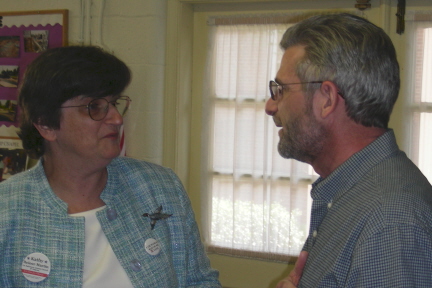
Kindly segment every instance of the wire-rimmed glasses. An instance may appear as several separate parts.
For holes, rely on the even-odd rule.
[[[61,108],[86,107],[88,111],[90,118],[96,121],[100,121],[104,119],[108,113],[110,104],[115,107],[121,116],[125,115],[129,107],[131,100],[128,96],[122,96],[109,102],[106,98],[97,98],[90,101],[87,105],[67,106],[63,106],[59,107]]]
[[[270,80],[269,83],[269,87],[271,98],[274,101],[276,101],[280,99],[283,93],[283,87],[288,85],[303,84],[313,83],[316,84],[321,84],[324,82],[322,81],[318,81],[302,82],[294,83],[280,84],[274,81],[275,80]]]

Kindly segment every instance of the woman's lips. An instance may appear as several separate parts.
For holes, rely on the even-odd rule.
[[[111,133],[107,134],[104,138],[118,139],[119,135],[119,133],[117,132],[113,133]]]

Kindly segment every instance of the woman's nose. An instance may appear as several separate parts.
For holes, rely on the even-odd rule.
[[[108,112],[106,118],[108,121],[118,125],[122,125],[123,123],[123,117],[117,109],[117,108],[111,105],[109,105]]]

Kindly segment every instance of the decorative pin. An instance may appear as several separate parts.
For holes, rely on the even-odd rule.
[[[161,212],[162,210],[162,205],[161,205],[152,213],[151,214],[147,213],[145,213],[141,216],[147,217],[151,219],[151,230],[153,230],[155,225],[156,225],[156,221],[161,220],[168,218],[174,214],[166,214]]]

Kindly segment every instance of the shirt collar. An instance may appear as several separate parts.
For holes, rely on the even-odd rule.
[[[322,200],[328,202],[335,202],[339,198],[364,176],[368,171],[378,163],[392,154],[399,151],[393,130],[390,129],[370,144],[352,156],[335,170],[326,178],[319,177],[312,185],[311,196],[313,200]]]

